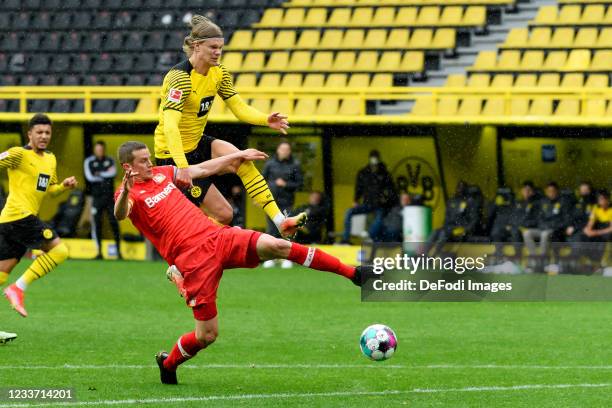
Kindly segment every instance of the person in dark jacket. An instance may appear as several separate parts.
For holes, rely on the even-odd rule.
[[[276,199],[276,202],[281,210],[286,213],[290,212],[294,204],[295,196],[295,192],[301,188],[303,184],[303,175],[299,161],[293,158],[290,142],[284,141],[277,146],[276,153],[273,157],[266,162],[262,173],[264,178],[267,182],[270,190]],[[280,238],[280,235],[274,223],[269,218],[267,224],[268,224],[267,233],[276,237]]]
[[[302,229],[298,230],[296,237],[294,241],[300,243],[304,244],[319,243],[323,242],[323,230],[326,224],[329,212],[329,208],[326,204],[322,193],[318,191],[312,191],[309,196],[308,204],[295,209],[293,213],[305,212],[308,217],[306,222]]]
[[[517,201],[515,205],[515,210],[513,218],[514,222],[514,226],[520,233],[522,238],[522,232],[526,229],[537,227],[540,214],[540,198],[536,193],[535,184],[531,181],[526,181],[522,184],[521,193],[522,200]]]
[[[593,210],[597,203],[597,199],[592,187],[591,183],[585,181],[580,184],[578,192],[579,196],[577,201],[574,206],[570,211],[569,225],[566,229],[565,233],[569,242],[581,242],[585,240],[585,236],[583,230],[586,226]]]
[[[347,210],[345,214],[344,229],[342,240],[343,243],[350,243],[351,220],[353,215],[375,213],[375,219],[369,230],[369,235],[372,237],[380,236],[380,232],[383,227],[383,221],[385,216],[389,209],[397,203],[398,198],[393,179],[386,166],[380,159],[380,153],[376,150],[372,150],[369,155],[369,164],[360,170],[357,174],[353,207]]]

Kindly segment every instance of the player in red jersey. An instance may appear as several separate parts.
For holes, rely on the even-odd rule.
[[[160,369],[162,383],[177,384],[176,370],[179,365],[214,342],[218,333],[216,293],[224,269],[237,268],[254,268],[262,261],[270,259],[287,259],[313,269],[332,272],[350,279],[357,285],[361,285],[361,268],[343,264],[340,260],[318,249],[307,247],[255,231],[215,224],[181,193],[174,184],[177,168],[173,166],[153,166],[146,145],[139,142],[126,142],[120,146],[118,156],[125,173],[120,189],[115,194],[115,216],[119,220],[129,217],[134,225],[150,240],[169,265],[176,265],[184,279],[184,296],[188,305],[192,308],[195,321],[195,330],[180,337],[170,353],[160,352],[155,356]],[[267,158],[265,154],[254,149],[249,149],[187,167],[192,178],[201,178],[227,171],[234,160],[247,161]]]

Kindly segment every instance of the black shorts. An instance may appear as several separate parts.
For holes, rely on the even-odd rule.
[[[47,224],[34,215],[30,215],[22,219],[4,223],[0,223],[0,260],[10,259],[14,258],[19,259],[25,254],[28,248],[35,249],[41,249],[42,245],[49,242],[58,237],[57,233]]]
[[[196,164],[212,159],[212,143],[215,139],[214,137],[203,135],[196,148],[192,151],[185,154],[188,164]],[[212,183],[211,178],[205,178],[201,179],[193,179],[193,187],[189,190],[183,190],[183,192],[187,198],[197,206],[199,207]],[[176,165],[172,158],[156,158],[156,165],[160,166],[167,165]]]

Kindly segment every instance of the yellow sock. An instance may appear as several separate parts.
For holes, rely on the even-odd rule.
[[[9,274],[10,273],[4,272],[0,272],[0,285],[2,285],[8,280]]]
[[[279,228],[285,217],[277,205],[267,184],[264,178],[251,161],[248,161],[241,164],[237,171],[237,175],[241,178],[242,182],[246,189],[249,196],[257,206],[263,209],[268,216],[275,224]]]
[[[24,290],[34,281],[44,276],[61,263],[68,257],[68,248],[64,243],[60,243],[49,251],[38,256],[30,266],[16,282],[17,286]]]

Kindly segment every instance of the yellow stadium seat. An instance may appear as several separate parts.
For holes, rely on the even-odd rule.
[[[535,48],[542,47],[547,47],[551,40],[551,29],[547,27],[537,27],[532,30],[529,40],[528,45]]]
[[[320,43],[319,47],[325,49],[336,49],[341,47],[343,38],[343,31],[338,29],[329,29],[324,32],[322,37]]]
[[[569,54],[567,61],[566,60],[565,70],[572,71],[583,71],[587,70],[590,64],[591,54],[589,50],[572,50]]]
[[[304,81],[303,86],[307,88],[319,87],[323,87],[324,83],[324,75],[322,74],[307,74],[305,77]]]
[[[341,71],[346,72],[355,70],[356,53],[352,51],[342,51],[337,53],[336,57],[333,64],[331,68],[332,71]]]
[[[251,49],[266,49],[273,43],[274,39],[274,32],[271,30],[257,30],[251,44]]]
[[[463,25],[472,26],[484,26],[486,23],[486,7],[482,6],[468,6],[463,17]]]
[[[235,52],[226,52],[228,53],[223,53],[222,57],[222,61],[223,65],[227,67],[230,72],[235,72],[241,69],[242,66],[243,56],[241,53]]]
[[[481,114],[485,116],[500,116],[505,115],[505,102],[503,98],[497,97],[489,97],[486,101]]]
[[[464,116],[476,116],[480,115],[483,103],[482,98],[478,97],[467,97],[462,99],[461,104],[458,111],[458,114]]]
[[[280,86],[280,87],[285,88],[298,88],[302,86],[302,74],[289,73],[284,75],[281,81]]]
[[[611,8],[609,4],[607,10],[605,17],[604,18],[604,22],[607,26],[608,25],[612,24],[612,6]]]
[[[453,116],[457,113],[459,100],[457,97],[447,96],[443,96],[438,99],[437,110],[437,115],[444,116]]]
[[[282,30],[277,33],[274,42],[271,47],[273,49],[290,49],[294,48],[296,40],[296,30]],[[290,9],[290,11],[294,9]]]
[[[606,112],[606,116],[608,117],[612,117],[612,100],[609,100]]]
[[[586,102],[584,109],[582,113],[583,116],[594,117],[601,117],[605,116],[606,106],[606,100],[599,98],[588,98]]]
[[[288,3],[291,4],[293,6],[309,6],[313,5],[313,1],[311,0],[292,0]]]
[[[604,5],[599,4],[595,5],[587,5],[584,9],[582,14],[581,23],[584,24],[602,24],[605,20],[605,10]]]
[[[524,52],[523,57],[521,61],[520,69],[525,70],[538,70],[542,68],[544,61],[544,52],[537,50],[531,50]]]
[[[449,74],[446,80],[445,85],[445,86],[450,87],[464,87],[466,84],[466,79],[465,75],[461,74]]]
[[[586,82],[584,86],[588,88],[604,88],[609,86],[609,81],[608,74],[590,74],[587,78]]]
[[[576,48],[593,48],[597,43],[597,38],[598,34],[596,28],[582,28],[578,30],[578,31],[574,40],[573,47]],[[612,35],[612,32],[609,33]]]
[[[472,87],[487,87],[489,86],[490,78],[489,74],[483,74],[475,73],[471,75],[470,76],[468,80],[467,86]]]
[[[355,8],[350,20],[347,26],[352,26],[367,27],[371,26],[373,15],[373,8],[369,7],[363,7],[359,8]]]
[[[284,51],[279,51],[275,52],[272,52],[269,59],[265,69],[268,71],[281,71],[286,70],[289,66],[289,53]],[[280,77],[279,80],[280,82]]]
[[[371,26],[376,27],[388,27],[392,26],[395,18],[395,9],[392,7],[378,7],[376,10],[372,19]]]
[[[563,87],[574,87],[578,88],[583,86],[583,80],[584,82],[583,74],[579,73],[567,73],[569,74],[565,74],[561,82],[560,86]]]
[[[400,70],[406,72],[422,72],[424,69],[424,53],[420,51],[409,51],[405,52],[400,65]]]
[[[561,7],[559,11],[557,23],[566,24],[576,24],[580,23],[581,17],[581,6],[577,5],[568,5]]]
[[[362,113],[362,108],[364,104],[360,99],[352,98],[346,98],[342,100],[338,113],[340,115],[357,115],[366,114],[364,109]]]
[[[599,71],[612,71],[612,51],[608,50],[601,50],[595,51],[591,65],[589,69]]]
[[[293,113],[293,101],[287,98],[276,98],[272,103],[270,110],[272,112],[280,112],[284,113],[289,114]]]
[[[265,73],[267,74],[262,74],[258,85],[261,87],[278,87],[280,84],[280,74],[274,73]]]
[[[250,103],[251,106],[256,109],[262,112],[270,112],[270,107],[271,103],[270,99],[266,98],[254,98]]]
[[[432,41],[433,35],[433,29],[424,29],[420,28],[413,31],[410,41],[409,48],[414,48],[421,49],[428,48]]]
[[[344,27],[348,25],[350,20],[351,14],[351,9],[347,8],[337,8],[332,10],[331,14],[327,23],[328,26],[339,27]]]
[[[311,116],[315,114],[317,105],[317,100],[313,98],[304,98],[298,100],[295,105],[294,112],[293,110],[294,115],[298,115]]]
[[[495,69],[496,65],[497,53],[496,51],[481,51],[478,55],[473,65],[473,69],[478,70],[490,70]]]
[[[537,79],[537,75],[533,74],[520,74],[517,78],[514,85],[516,87],[535,87],[536,85]]]
[[[431,116],[433,113],[433,102],[431,97],[425,96],[417,97],[411,111],[411,114],[417,116]]]
[[[567,51],[553,51],[549,52],[543,65],[543,69],[548,70],[559,70],[565,65],[567,58]]]
[[[378,60],[378,53],[375,51],[361,51],[358,56],[355,65],[359,70],[366,71],[373,71],[376,69]]]
[[[550,46],[562,48],[568,47],[572,45],[574,41],[574,28],[559,27],[555,29],[555,30],[552,36]]]
[[[316,115],[327,116],[331,115],[335,115],[338,113],[339,103],[339,98],[325,98],[320,100],[316,110]]]
[[[334,56],[332,52],[327,51],[318,52],[314,53],[310,69],[313,71],[330,71],[332,67],[333,63]]]
[[[307,51],[294,51],[291,55],[288,66],[294,71],[305,71],[310,69],[311,57],[311,52]]]
[[[576,99],[562,99],[559,103],[555,112],[555,116],[561,116],[565,117],[572,116],[578,116],[580,111],[580,101]]]
[[[522,98],[524,99],[512,99],[510,102],[510,115],[515,116],[525,116],[528,114],[529,108],[529,101],[530,100]]]
[[[516,70],[519,66],[520,58],[520,52],[515,50],[507,50],[501,52],[497,65],[497,69],[502,70],[512,71]]]
[[[313,27],[319,27],[322,25],[324,25],[327,20],[327,10],[324,8],[310,8],[307,12],[304,21],[304,26]]]
[[[529,110],[529,115],[540,116],[547,116],[552,115],[552,111],[553,103],[551,99],[543,98],[534,99]]]
[[[436,6],[426,6],[421,8],[418,16],[417,23],[418,25],[427,26],[433,26],[438,24],[440,17],[440,8]]]
[[[443,10],[439,20],[439,24],[442,25],[456,26],[461,24],[462,17],[463,15],[463,11],[462,7],[458,6],[446,6]]]
[[[275,27],[280,26],[283,20],[284,10],[280,8],[268,8],[264,13],[260,22],[253,25],[259,27]]]
[[[429,46],[434,49],[454,49],[456,45],[456,33],[454,29],[450,28],[440,28],[435,31],[433,39]]]
[[[374,75],[371,82],[370,87],[375,88],[381,88],[392,87],[393,85],[393,75],[391,74],[374,74]]]
[[[240,74],[235,80],[235,84],[236,88],[255,87],[256,85],[256,76],[257,75],[248,73],[246,74]]]
[[[541,6],[539,9],[535,19],[535,22],[539,24],[554,24],[557,20],[557,15],[558,11],[556,5],[547,5],[545,6]]]
[[[415,25],[417,17],[417,7],[401,7],[398,11],[394,24],[396,26],[407,26],[409,27]]]
[[[370,78],[369,74],[360,73],[356,73],[351,75],[350,76],[347,87],[350,88],[367,88],[370,84]]]
[[[409,42],[409,38],[410,32],[408,29],[392,29],[389,34],[389,36],[385,45],[385,48],[402,49],[407,47]]]
[[[528,43],[528,28],[512,28],[508,34],[504,43],[504,46],[509,47],[526,47]]]
[[[559,87],[560,81],[560,75],[556,73],[545,73],[540,75],[538,82],[538,86],[541,87]]]
[[[229,47],[233,49],[247,49],[251,46],[252,38],[252,31],[248,30],[237,30],[233,35],[230,42]]]
[[[367,49],[379,49],[384,47],[386,42],[387,36],[387,31],[383,29],[369,29],[364,40],[362,46]]]
[[[306,9],[302,8],[291,8],[286,10],[281,26],[297,27],[300,26],[304,23]]]
[[[600,32],[596,45],[599,47],[604,48],[602,47],[612,48],[612,27],[604,27]],[[612,15],[612,6],[610,6],[609,9],[608,15]],[[612,20],[611,19],[610,24],[612,24]]]
[[[381,56],[379,61],[377,71],[389,71],[391,72],[399,70],[401,59],[401,53],[396,51],[386,51],[388,52],[383,52]]]
[[[351,49],[357,49],[363,47],[364,39],[365,34],[363,29],[348,29],[345,34],[340,48]]]
[[[313,49],[319,47],[320,37],[320,30],[303,30],[299,38],[297,43],[296,48],[301,49]]]
[[[504,87],[511,87],[513,84],[514,79],[512,75],[510,74],[496,74],[491,82],[490,86],[493,87],[497,88]]]

